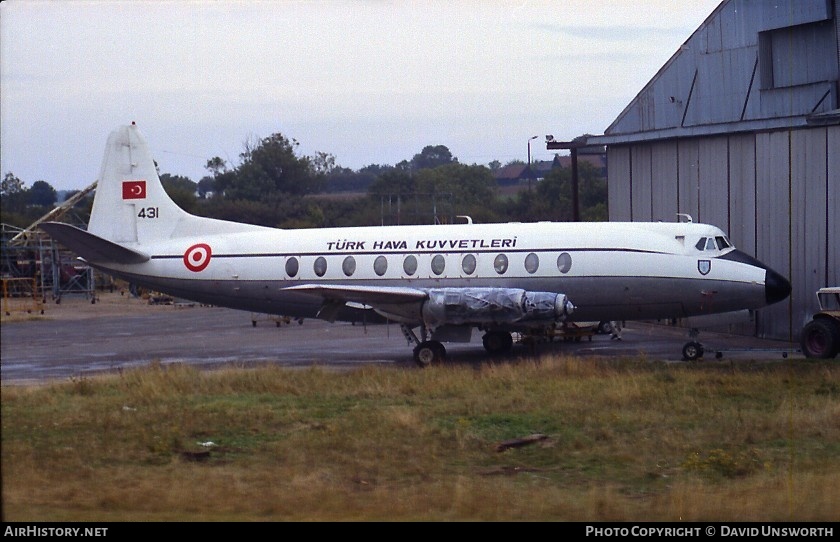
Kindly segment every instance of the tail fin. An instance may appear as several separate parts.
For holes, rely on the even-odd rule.
[[[216,233],[252,231],[261,227],[194,216],[181,209],[165,192],[159,178],[154,161],[145,140],[136,125],[118,127],[111,133],[108,139],[87,232],[116,243],[141,244],[177,237]]]

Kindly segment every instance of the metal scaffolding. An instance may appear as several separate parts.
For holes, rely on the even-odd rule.
[[[28,297],[39,298],[42,304],[46,302],[48,294],[58,304],[64,295],[83,295],[90,299],[93,304],[96,300],[94,270],[68,250],[60,246],[38,227],[41,223],[66,217],[84,227],[84,222],[72,213],[74,206],[95,190],[96,182],[66,200],[24,229],[2,223],[2,239],[0,243],[0,277],[3,281],[4,304],[8,298],[19,297]]]

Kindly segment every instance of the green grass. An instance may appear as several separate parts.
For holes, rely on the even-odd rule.
[[[539,361],[420,369],[381,367],[338,372],[320,368],[298,370],[273,367],[200,371],[189,366],[156,364],[112,376],[79,379],[42,386],[2,387],[2,467],[4,519],[11,521],[397,520],[738,521],[838,521],[840,510],[840,365],[809,362],[667,364],[638,360],[601,360],[549,357]],[[548,436],[540,442],[498,453],[497,443],[538,433]]]

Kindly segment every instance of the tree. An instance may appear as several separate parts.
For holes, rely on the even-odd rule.
[[[204,176],[197,184],[197,189],[199,197],[203,199],[207,197],[211,194],[215,192],[215,178],[210,176]]]
[[[505,204],[506,213],[510,219],[532,222],[541,220],[562,221],[569,221],[573,219],[572,199],[571,170],[567,168],[553,168],[544,179],[536,184],[534,190],[524,190],[519,192],[515,201]],[[587,163],[579,163],[579,202],[581,219],[585,221],[600,221],[607,220],[607,192],[606,181],[599,174],[598,170]]]
[[[205,169],[212,174],[213,178],[224,172],[228,170],[226,162],[222,159],[220,157],[216,156],[207,161],[205,165]]]
[[[316,155],[309,159],[312,171],[315,175],[326,176],[338,170],[343,169],[338,165],[337,165],[335,156],[331,154],[323,152],[317,152]]]
[[[453,157],[449,149],[443,145],[430,146],[423,147],[421,152],[413,157],[411,164],[412,169],[416,171],[418,170],[435,168],[439,166],[458,162],[457,158]]]
[[[372,164],[363,167],[358,170],[358,173],[362,174],[366,174],[379,175],[387,171],[394,169],[394,166],[388,165]]]
[[[194,212],[196,205],[196,200],[197,184],[186,177],[174,175],[166,173],[159,176],[164,189],[177,205],[188,212]]]
[[[57,200],[57,194],[55,189],[48,183],[42,180],[35,181],[28,192],[28,201],[30,204],[45,207],[53,207]]]
[[[20,227],[26,227],[30,221],[25,217],[27,192],[23,182],[12,173],[8,172],[0,182],[0,214],[3,223],[11,224]]]
[[[377,200],[380,196],[395,195],[407,196],[416,193],[416,187],[413,176],[406,171],[395,169],[384,171],[369,187],[369,193]]]
[[[364,192],[377,178],[376,174],[359,171],[355,172],[348,168],[339,168],[335,169],[325,176],[322,182],[322,190],[329,193],[342,192]]]
[[[215,177],[215,188],[227,198],[255,201],[265,201],[270,198],[276,200],[281,195],[302,195],[314,192],[317,186],[316,178],[312,171],[309,157],[299,157],[295,155],[295,148],[299,145],[297,141],[288,139],[278,132],[257,142],[250,140],[245,142],[245,150],[240,155],[242,163],[232,171],[223,172]]]
[[[0,183],[0,196],[4,197],[9,196],[23,192],[25,189],[24,183],[12,173],[8,171]]]
[[[487,167],[475,165],[469,166],[456,163],[451,163],[432,169],[428,169],[418,172],[416,184],[418,192],[429,193],[449,193],[453,195],[454,203],[458,205],[471,205],[475,204],[488,205],[495,195],[496,181]]]

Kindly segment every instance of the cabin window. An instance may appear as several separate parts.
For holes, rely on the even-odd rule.
[[[417,270],[417,261],[416,256],[410,255],[405,258],[403,263],[403,267],[405,274],[410,276],[415,274]]]
[[[315,261],[313,267],[314,272],[318,277],[322,277],[325,275],[327,268],[327,261],[323,256],[319,256]]]
[[[572,261],[571,257],[568,253],[564,252],[559,255],[557,261],[557,266],[558,270],[562,273],[568,273],[571,267]]]
[[[431,266],[432,270],[435,275],[440,275],[444,272],[445,266],[445,259],[442,255],[438,254],[433,257],[431,262]]]
[[[291,277],[295,277],[298,273],[299,269],[299,263],[298,259],[294,257],[287,258],[285,265],[285,269],[287,276]]]
[[[353,275],[356,269],[356,262],[354,256],[347,256],[343,261],[342,266],[342,270],[345,275],[349,277]]]
[[[535,273],[538,269],[539,265],[539,257],[535,253],[531,253],[526,256],[525,261],[525,268],[528,273],[531,274]]]
[[[503,274],[507,271],[508,265],[508,257],[503,254],[498,254],[494,260],[494,267],[495,271],[499,274]]]
[[[388,265],[387,264],[387,260],[384,256],[380,255],[375,259],[374,264],[374,269],[375,273],[379,276],[383,276],[387,270]]]
[[[463,257],[462,264],[462,268],[465,274],[474,274],[476,267],[476,260],[475,255],[469,254]]]

